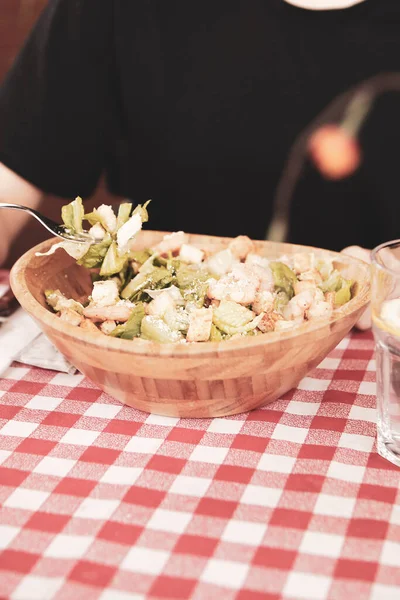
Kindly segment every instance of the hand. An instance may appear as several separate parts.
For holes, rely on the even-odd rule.
[[[39,208],[42,193],[35,187],[23,179],[0,162],[0,202],[19,203],[34,209]],[[18,211],[18,214],[14,211],[3,211],[0,221],[0,266],[4,262],[13,242],[17,240],[24,226],[29,220],[29,215],[23,211]]]
[[[370,263],[370,250],[368,250],[359,246],[350,246],[343,249],[342,252],[344,254],[352,257],[357,258],[367,263]],[[361,330],[366,330],[371,328],[371,310],[369,305],[355,326]]]

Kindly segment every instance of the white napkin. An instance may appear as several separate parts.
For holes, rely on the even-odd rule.
[[[0,332],[0,375],[5,371],[21,351],[36,338],[40,335],[41,331],[40,329],[23,309],[19,308],[1,325]]]
[[[76,369],[62,356],[54,346],[41,331],[37,324],[33,320],[22,308],[19,308],[1,324],[0,331],[0,377],[13,361],[18,361],[30,365],[53,370],[69,373],[75,373]]]
[[[25,347],[22,350],[14,359],[15,360],[30,365],[52,370],[63,372],[70,374],[75,374],[77,370],[74,366],[70,364],[67,360],[56,348],[45,335],[42,333]]]

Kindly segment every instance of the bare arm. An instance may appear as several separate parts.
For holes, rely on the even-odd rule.
[[[34,208],[38,208],[43,193],[37,188],[9,169],[0,162],[0,202],[10,202],[20,204]],[[27,221],[31,217],[19,211],[15,211],[3,209],[0,213],[0,265],[4,264],[6,258],[10,247]]]

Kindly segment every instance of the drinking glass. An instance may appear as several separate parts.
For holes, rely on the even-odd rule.
[[[400,240],[395,240],[380,245],[373,250],[371,255],[372,269],[372,280],[371,301],[373,332],[375,341],[377,378],[377,446],[379,454],[396,465],[400,467]]]

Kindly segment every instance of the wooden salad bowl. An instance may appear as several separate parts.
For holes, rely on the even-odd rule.
[[[369,266],[359,260],[336,253],[315,248],[265,241],[255,241],[257,253],[273,259],[301,251],[315,251],[334,258],[336,268],[347,278],[355,281],[355,294],[351,301],[336,310],[331,318],[315,319],[293,330],[269,333],[222,342],[208,342],[189,344],[164,344],[138,339],[132,341],[109,337],[101,333],[86,331],[60,320],[46,305],[44,294],[45,289],[59,289],[68,297],[84,302],[91,289],[90,274],[61,249],[49,256],[36,256],[36,252],[45,252],[57,240],[51,239],[26,252],[14,265],[11,272],[11,285],[15,295],[22,306],[35,320],[46,335],[66,358],[106,393],[126,404],[146,412],[178,417],[211,417],[231,415],[248,411],[274,401],[291,389],[335,347],[359,319],[369,301],[370,283]],[[231,239],[190,234],[188,242],[213,253],[227,246]],[[135,245],[137,249],[151,247],[161,240],[165,232],[145,230],[138,235]]]

